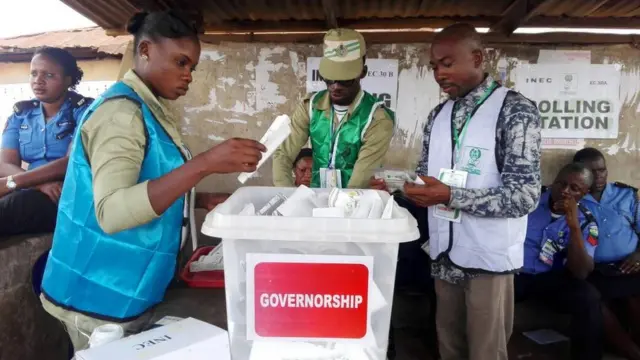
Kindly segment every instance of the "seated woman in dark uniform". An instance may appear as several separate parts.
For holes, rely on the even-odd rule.
[[[7,121],[2,136],[0,155],[0,236],[34,233],[53,232],[57,213],[57,202],[60,196],[62,182],[66,171],[68,159],[66,155],[78,121],[92,100],[72,91],[81,81],[83,74],[74,57],[67,50],[46,47],[37,50],[31,62],[30,71],[30,85],[36,99],[22,101],[15,104],[13,113]],[[26,170],[21,167],[23,163],[29,164]]]

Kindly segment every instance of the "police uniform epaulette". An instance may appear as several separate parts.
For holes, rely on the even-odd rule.
[[[635,192],[638,192],[638,188],[632,186],[624,183],[619,182],[615,182],[613,183],[616,187],[623,188],[627,188],[631,189]]]
[[[74,108],[80,107],[84,105],[88,102],[92,102],[94,100],[93,98],[85,97],[75,92],[71,91],[69,91],[68,96],[68,98]]]
[[[13,109],[16,114],[20,114],[25,111],[33,109],[39,106],[39,101],[37,100],[23,100],[25,101],[20,101],[14,104],[14,105]]]

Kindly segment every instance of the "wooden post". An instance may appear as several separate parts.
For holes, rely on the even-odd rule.
[[[117,81],[121,80],[127,71],[133,67],[134,45],[133,39],[127,46],[123,54],[117,79]]]

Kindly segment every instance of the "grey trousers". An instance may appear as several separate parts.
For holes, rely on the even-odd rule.
[[[436,324],[438,335],[440,356],[442,360],[508,360],[507,345],[513,329],[514,301],[514,294],[513,275],[481,275],[456,285],[437,279],[435,281],[435,289],[437,301]]]

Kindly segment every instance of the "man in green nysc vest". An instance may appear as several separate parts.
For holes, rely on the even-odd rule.
[[[370,178],[374,169],[379,168],[388,149],[393,133],[395,114],[375,97],[361,89],[360,82],[367,74],[365,41],[361,33],[348,29],[332,29],[324,36],[324,52],[320,64],[319,71],[328,89],[308,95],[297,107],[291,118],[292,133],[275,152],[273,160],[273,175],[275,186],[290,187],[294,186],[291,168],[293,162],[300,150],[310,138],[313,152],[312,187],[368,188]]]

